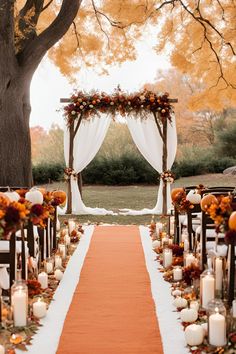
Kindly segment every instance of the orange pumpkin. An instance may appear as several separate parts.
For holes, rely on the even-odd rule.
[[[201,205],[201,209],[204,211],[212,204],[218,204],[218,200],[217,199],[214,195],[210,194],[208,194],[204,196],[203,197],[200,204]]]
[[[61,205],[65,204],[67,197],[66,193],[64,191],[60,190],[57,190],[52,192],[53,197],[60,199],[61,202],[60,203]]]
[[[229,218],[228,225],[230,230],[236,231],[236,211],[232,212],[232,213]]]
[[[11,202],[9,198],[5,193],[1,192],[0,193],[0,199],[2,200],[4,204],[8,206],[10,203]]]
[[[177,194],[182,193],[184,192],[184,188],[176,188],[172,189],[171,193],[171,197],[172,201],[175,201]]]

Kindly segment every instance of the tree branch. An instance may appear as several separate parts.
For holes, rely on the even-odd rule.
[[[63,0],[60,10],[57,16],[53,22],[38,36],[32,41],[30,41],[24,49],[23,52],[19,53],[18,58],[20,65],[27,67],[27,69],[31,69],[35,70],[43,57],[49,49],[61,39],[65,35],[77,14],[82,1],[83,0]]]
[[[38,22],[39,17],[42,11],[43,7],[44,0],[27,0],[25,6],[20,10],[19,15],[16,21],[18,20],[18,29],[15,35],[16,52],[18,53],[23,51],[26,45],[37,36],[36,31],[36,26]]]
[[[44,11],[52,4],[53,0],[49,0],[51,1],[47,1],[49,2],[43,7],[42,12]]]

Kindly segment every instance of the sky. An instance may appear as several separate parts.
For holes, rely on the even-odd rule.
[[[32,80],[31,89],[31,100],[32,110],[30,123],[30,127],[39,125],[48,130],[54,122],[63,127],[63,106],[60,102],[60,98],[66,98],[70,96],[74,89],[87,91],[94,90],[112,92],[119,84],[122,90],[133,92],[138,91],[146,83],[152,83],[156,81],[157,71],[161,69],[168,69],[170,65],[166,57],[162,56],[158,56],[153,48],[153,38],[138,43],[137,48],[137,59],[134,61],[126,62],[121,65],[113,66],[110,70],[108,75],[99,76],[92,69],[84,68],[78,74],[78,83],[77,87],[70,85],[67,80],[53,64],[46,58],[42,61]]]

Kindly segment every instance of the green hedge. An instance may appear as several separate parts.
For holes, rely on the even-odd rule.
[[[86,184],[123,185],[136,184],[156,184],[158,180],[157,174],[153,168],[140,156],[128,154],[128,155],[107,158],[103,156],[95,158],[82,173],[83,177],[83,182]],[[204,174],[209,173],[222,173],[225,168],[236,165],[236,161],[232,158],[226,157],[222,158],[201,156],[193,159],[186,159],[175,162],[172,170],[177,178]],[[41,164],[33,167],[33,176],[35,184],[42,184],[49,183],[53,181],[59,181],[63,180],[63,171],[65,166],[61,164]]]
[[[141,157],[134,155],[129,154],[127,155],[119,156],[110,158],[102,157],[97,158],[92,161],[89,165],[83,172],[83,179],[84,183],[91,184],[119,185],[136,184],[152,184],[157,183],[157,174],[155,170]]]
[[[59,164],[39,164],[35,166],[33,166],[33,176],[34,184],[43,184],[50,183],[54,181],[58,181],[63,180],[64,176],[64,170],[65,166],[61,164],[57,163]]]

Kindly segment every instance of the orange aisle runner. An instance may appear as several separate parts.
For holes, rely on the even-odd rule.
[[[79,354],[139,354],[143,353],[152,354],[163,353],[160,334],[156,318],[154,304],[152,299],[149,278],[146,268],[138,227],[134,226],[97,226],[95,230],[82,270],[79,283],[77,287],[65,321],[57,353],[62,354],[74,353]]]

